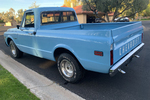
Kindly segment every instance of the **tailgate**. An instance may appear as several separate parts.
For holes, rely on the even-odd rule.
[[[142,23],[140,22],[131,22],[129,23],[131,24],[127,25],[114,29],[112,29],[112,35],[114,42],[114,49],[113,54],[114,52],[114,58],[113,56],[114,62],[112,63],[115,63],[123,57],[132,50],[139,45],[142,41],[142,36],[143,30]]]

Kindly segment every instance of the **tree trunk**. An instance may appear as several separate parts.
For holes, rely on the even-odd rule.
[[[114,22],[114,19],[118,16],[116,16],[118,12],[118,8],[116,8],[116,9],[113,16],[112,22]]]
[[[106,20],[99,16],[97,12],[94,12],[97,17],[101,19],[100,20],[104,21],[105,23],[106,21]]]
[[[107,22],[110,22],[109,18],[108,13],[104,14],[106,15]]]

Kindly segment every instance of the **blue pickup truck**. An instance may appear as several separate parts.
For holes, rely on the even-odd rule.
[[[44,7],[40,8],[36,8],[25,11],[21,24],[17,26],[17,28],[8,29],[4,34],[4,37],[6,45],[9,46],[13,57],[18,58],[22,57],[23,53],[31,54],[38,57],[45,58],[57,62],[57,66],[59,71],[61,75],[66,81],[74,83],[80,80],[84,75],[84,71],[87,70],[103,73],[109,74],[110,76],[114,76],[117,72],[126,73],[121,69],[126,64],[134,57],[140,58],[137,54],[142,48],[145,45],[142,43],[143,35],[143,28],[141,22],[128,22],[106,23],[97,23],[83,24],[79,24],[77,18],[75,11],[71,8],[55,7]]]

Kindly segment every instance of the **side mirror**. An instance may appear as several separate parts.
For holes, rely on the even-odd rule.
[[[20,25],[17,25],[17,29],[19,29]]]

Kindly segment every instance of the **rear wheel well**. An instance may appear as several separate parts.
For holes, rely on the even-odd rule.
[[[70,51],[64,48],[57,48],[54,52],[54,56],[56,61],[58,57],[63,53],[68,53],[75,57],[76,58]]]
[[[63,48],[58,48],[54,51],[54,55],[56,62],[58,58],[62,53],[67,53],[73,56],[76,60],[82,67],[83,69],[83,67],[74,54],[67,49]]]

